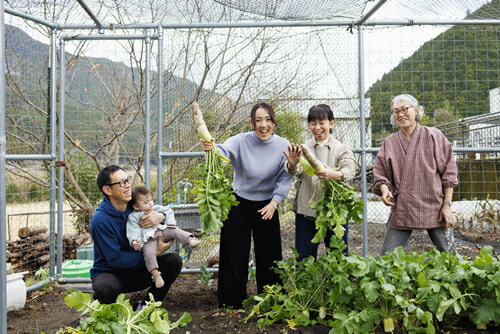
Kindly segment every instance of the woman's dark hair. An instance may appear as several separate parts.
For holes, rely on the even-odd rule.
[[[252,123],[255,127],[256,119],[256,111],[260,108],[261,108],[265,109],[268,113],[272,121],[276,126],[277,124],[275,113],[273,108],[270,104],[263,102],[261,102],[256,104],[252,107],[250,116],[251,118]]]
[[[142,195],[146,196],[150,194],[150,191],[146,188],[142,186],[137,186],[132,189],[132,198],[130,202],[129,201],[129,206],[132,206],[136,204],[138,196],[141,195]]]
[[[325,104],[319,104],[311,107],[309,111],[307,119],[308,123],[312,121],[324,120],[333,121],[335,120],[333,113],[333,112],[329,106]],[[332,129],[330,129],[329,133],[332,133]]]
[[[102,169],[99,173],[97,177],[97,182],[96,182],[100,191],[105,195],[103,191],[103,187],[110,184],[111,182],[111,176],[109,176],[119,170],[123,170],[123,168],[119,166],[115,165],[111,165]]]

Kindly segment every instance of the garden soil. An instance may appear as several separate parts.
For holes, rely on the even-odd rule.
[[[259,333],[280,334],[325,334],[329,332],[329,328],[325,326],[299,327],[295,330],[288,329],[286,324],[277,324],[261,329],[256,328],[256,320],[252,320],[246,323],[242,320],[248,313],[224,310],[217,307],[216,289],[217,283],[216,279],[207,285],[201,282],[199,275],[189,275],[183,274],[177,279],[163,303],[163,307],[167,308],[171,320],[175,321],[185,312],[191,313],[192,321],[188,326],[172,331],[173,334],[197,334],[201,333],[216,334],[255,334]],[[59,328],[67,326],[77,327],[81,317],[79,313],[71,309],[64,304],[65,290],[69,285],[64,285],[30,293],[25,308],[21,310],[8,312],[8,334],[39,334],[43,332],[50,334],[55,333]],[[379,252],[385,230],[385,224],[368,224],[368,232],[371,241],[369,246],[371,255],[375,255]],[[288,248],[293,245],[294,236],[293,219],[284,220],[282,234],[284,258],[291,257],[291,252]],[[351,252],[360,254],[362,250],[362,236],[361,225],[349,225],[349,247]],[[464,333],[472,334],[479,333],[500,333],[500,328],[495,328],[485,331],[478,331],[471,323],[457,324],[452,328],[444,329],[443,333],[457,334]],[[428,236],[416,232],[406,249],[424,251],[431,246]],[[458,242],[457,246],[460,254],[474,257],[478,254],[477,239],[471,241]],[[139,298],[146,292],[127,295],[132,303]],[[249,281],[248,291],[250,295],[255,294],[255,282]],[[324,254],[323,242],[320,247],[319,254]],[[498,246],[497,233],[494,239]],[[86,285],[85,289],[90,290],[90,285]],[[492,244],[490,239],[487,244]]]
[[[327,334],[330,329],[325,326],[302,327],[292,330],[284,324],[277,324],[261,329],[256,328],[255,320],[246,323],[242,320],[247,313],[221,309],[217,308],[216,287],[216,279],[208,285],[202,283],[197,275],[181,275],[172,287],[162,305],[169,311],[170,319],[175,321],[185,312],[191,313],[192,319],[191,323],[185,327],[173,330],[172,334],[198,334],[202,333],[217,334],[255,334],[259,333],[280,334]],[[29,294],[25,309],[8,312],[8,334],[38,334],[43,333],[52,334],[62,327],[69,326],[76,327],[81,319],[80,314],[66,306],[64,299],[66,292],[60,288],[51,287],[42,291],[35,291]],[[475,330],[470,323],[446,329],[443,333],[463,333],[473,334],[498,333],[499,328],[482,331]],[[131,301],[140,297],[139,293],[127,295]],[[255,293],[254,284],[249,284],[249,294]]]

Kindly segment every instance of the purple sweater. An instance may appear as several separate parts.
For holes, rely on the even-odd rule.
[[[288,149],[289,141],[275,134],[273,134],[269,140],[261,141],[253,131],[239,134],[229,138],[222,144],[217,145],[221,153],[231,160],[234,171],[233,187],[238,195],[248,200],[257,201],[268,200],[275,199],[279,204],[287,194],[291,186],[291,176],[285,171],[284,167],[286,160],[282,152]]]

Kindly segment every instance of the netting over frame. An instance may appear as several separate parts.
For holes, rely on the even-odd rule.
[[[341,18],[346,19],[354,19],[360,17],[366,5],[370,0],[359,1],[345,0],[330,1],[320,0],[311,0],[307,1],[295,0],[248,0],[244,1],[236,0],[213,0],[225,6],[226,6],[268,18],[287,20],[305,20]]]
[[[301,27],[163,29],[163,137],[162,150],[169,152],[193,152],[199,150],[199,143],[190,118],[190,103],[197,97],[206,113],[208,127],[220,142],[234,133],[248,130],[248,111],[257,99],[272,100],[280,114],[278,133],[295,142],[303,142],[309,135],[304,115],[313,104],[326,103],[334,109],[336,120],[333,136],[352,147],[360,147],[359,111],[358,34],[347,31],[345,27]],[[499,139],[500,90],[499,25],[434,25],[370,26],[364,28],[364,62],[366,133],[367,146],[377,147],[383,138],[395,130],[389,123],[390,97],[405,91],[414,94],[425,107],[426,125],[439,126],[459,147],[498,147]],[[139,183],[143,180],[145,100],[144,58],[146,47],[143,41],[87,41],[71,40],[66,43],[65,145],[67,166],[65,190],[75,205],[66,208],[85,210],[86,199],[94,208],[102,197],[95,187],[96,162],[103,165],[113,162],[123,164]],[[49,28],[30,21],[18,26],[19,17],[6,14],[8,153],[46,153]],[[222,0],[156,1],[117,0],[113,2],[85,0],[85,2],[103,23],[187,23],[263,21],[271,22],[288,18],[257,13],[259,3],[251,4],[255,10],[247,11],[222,5]],[[500,199],[498,154],[460,156],[461,173],[467,176],[456,190],[454,209],[459,222],[461,237],[474,252],[481,237],[497,235],[498,227],[487,223],[491,214],[498,214]],[[370,20],[389,19],[442,20],[499,18],[500,1],[388,0]],[[49,209],[46,202],[40,208],[32,204],[36,201],[45,202],[48,196],[47,172],[44,163],[27,163],[8,165],[8,199],[19,203],[30,202],[30,212],[15,212],[9,201],[9,232],[13,237],[20,225],[43,225]],[[195,158],[168,159],[162,167],[163,203],[191,203],[193,196],[182,184],[193,184],[198,177]],[[72,1],[60,0],[42,9],[42,1],[8,0],[8,6],[55,23],[94,23],[81,7]],[[388,209],[368,193],[369,254],[378,254],[388,214]],[[151,40],[151,154],[157,153],[158,39]],[[284,203],[282,225],[284,251],[294,244],[294,219],[289,203]],[[217,240],[206,239],[207,246],[192,254],[190,266],[201,266],[218,244]],[[299,10],[308,4],[329,2],[332,7],[316,19],[346,19],[338,17],[328,18],[343,1],[279,2]],[[349,232],[351,253],[362,253],[362,233],[360,225],[354,225]],[[429,245],[428,236],[419,233],[409,249],[420,249]],[[144,34],[141,28],[106,30],[105,34]],[[96,30],[83,29],[58,31],[59,36],[79,33],[97,35]],[[64,228],[74,229],[76,222],[89,223],[82,214],[79,221],[65,217]],[[151,161],[150,173],[155,183],[158,171],[156,161]],[[363,2],[364,14],[379,0]],[[366,162],[370,168],[376,155],[369,154]],[[483,242],[498,246],[497,238]],[[289,20],[307,20],[305,16]],[[293,13],[283,9],[284,16]],[[372,183],[368,170],[368,185]]]
[[[183,1],[171,0],[144,1],[140,0],[121,0],[112,2],[105,0],[85,0],[85,4],[103,24],[142,24],[161,23],[166,24],[189,23],[238,22],[281,21],[350,20],[355,21],[359,19],[377,4],[380,0],[276,0],[190,0]],[[370,19],[371,21],[388,20],[412,20],[416,21],[468,19],[493,19],[499,17],[499,11],[492,6],[480,11],[476,10],[484,5],[497,2],[499,0],[387,0]],[[6,0],[4,6],[58,24],[95,24],[82,7],[74,0],[60,0],[49,3],[37,0]]]

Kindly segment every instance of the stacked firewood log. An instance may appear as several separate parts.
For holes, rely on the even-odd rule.
[[[14,241],[7,241],[7,262],[11,264],[11,268],[15,271],[27,270],[34,271],[41,267],[47,266],[50,258],[50,237],[46,227],[21,227],[18,232],[19,239]],[[76,258],[76,249],[81,246],[87,245],[91,243],[90,235],[86,233],[81,234],[75,233],[63,235],[63,261]]]

